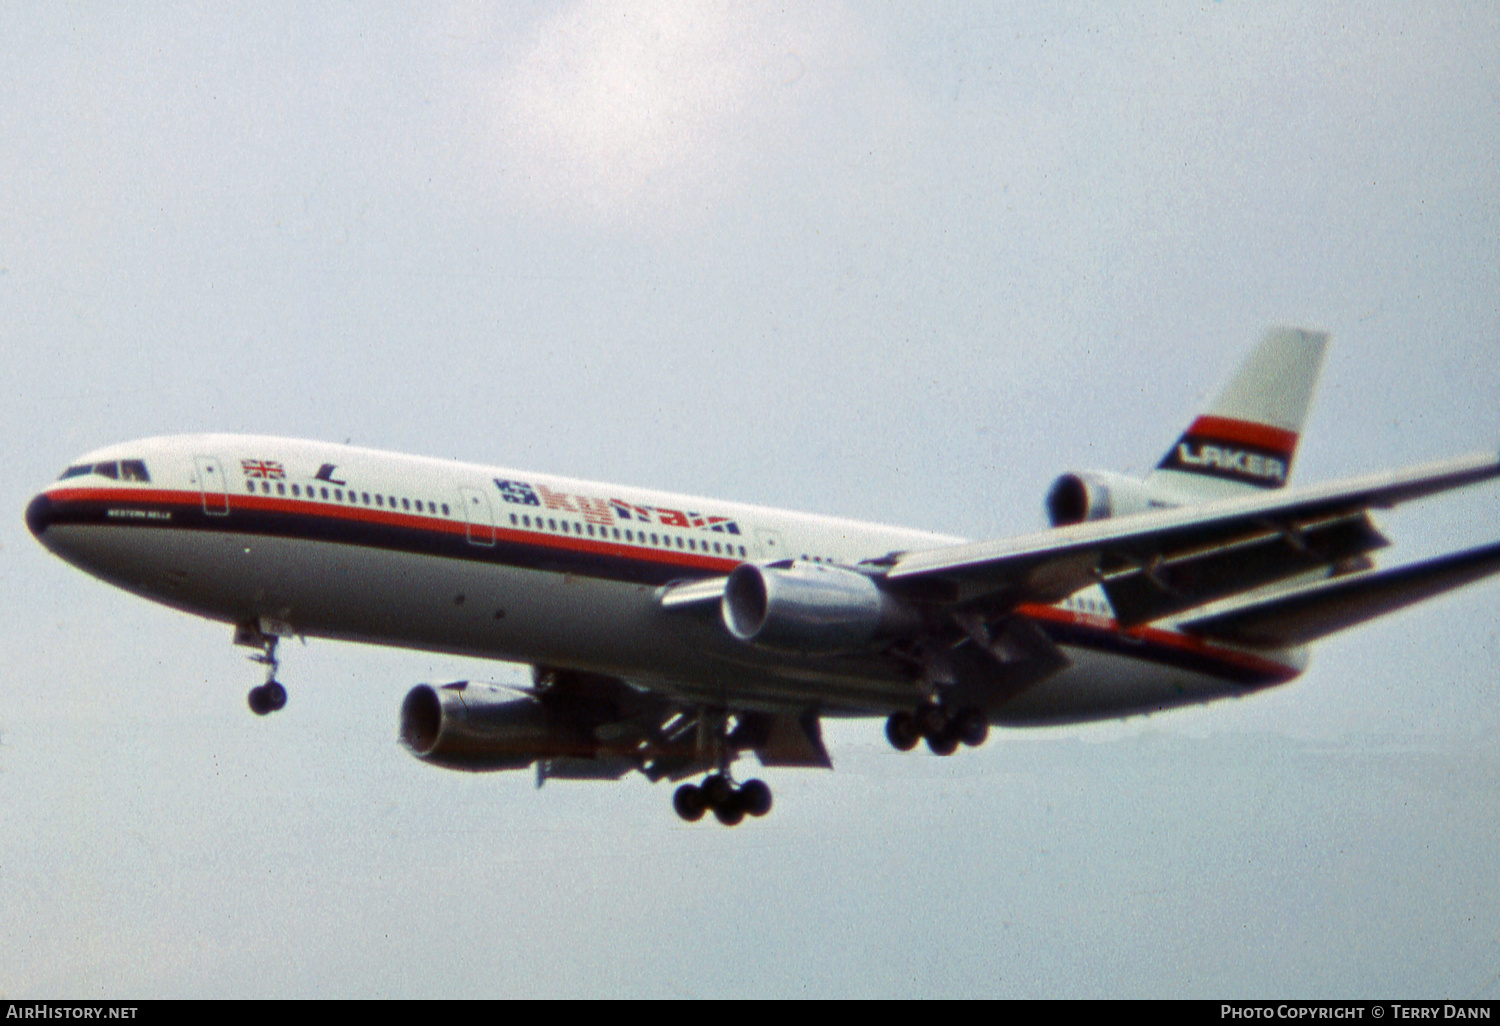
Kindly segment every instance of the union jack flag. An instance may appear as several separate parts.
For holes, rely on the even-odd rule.
[[[242,469],[245,476],[249,478],[280,480],[285,479],[285,472],[282,464],[277,461],[242,459]]]

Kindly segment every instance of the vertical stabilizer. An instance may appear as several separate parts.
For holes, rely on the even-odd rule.
[[[1229,498],[1255,489],[1283,488],[1289,478],[1296,449],[1323,362],[1328,334],[1293,328],[1274,328],[1270,330],[1207,407],[1197,416],[1146,480],[1153,486],[1191,500]]]

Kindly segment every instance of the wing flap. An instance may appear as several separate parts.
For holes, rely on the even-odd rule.
[[[1387,545],[1387,539],[1377,531],[1365,513],[1301,525],[1294,533],[1274,528],[1232,543],[1177,555],[1153,567],[1116,574],[1106,579],[1102,584],[1119,621],[1126,626],[1136,626],[1250,590],[1338,565]]]
[[[1257,647],[1282,648],[1306,643],[1500,572],[1500,542],[1414,564],[1327,581],[1181,623],[1182,630],[1224,641]]]

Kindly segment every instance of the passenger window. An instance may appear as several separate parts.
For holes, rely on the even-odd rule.
[[[409,510],[410,508],[409,502],[406,498],[402,498],[401,502],[403,510]]]
[[[252,494],[255,492],[255,481],[247,481],[246,483],[247,491]]]
[[[444,503],[446,504],[442,504],[442,512],[444,516],[450,516],[450,510],[448,504]]]
[[[265,481],[261,481],[261,490],[262,494],[270,494],[270,484]]]
[[[286,493],[286,489],[283,483],[276,484],[277,494],[284,496]]]
[[[292,495],[296,497],[300,497],[300,490],[299,485],[294,483],[291,486]]]
[[[321,498],[325,501],[329,499],[329,490],[325,487],[320,488]]]

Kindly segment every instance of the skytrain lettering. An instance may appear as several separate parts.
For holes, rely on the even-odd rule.
[[[737,523],[727,517],[707,515],[696,512],[650,507],[614,498],[591,497],[555,491],[544,485],[500,479],[494,479],[503,501],[514,504],[534,506],[581,515],[587,522],[606,527],[620,521],[636,521],[680,528],[690,528],[737,535],[742,534]]]

